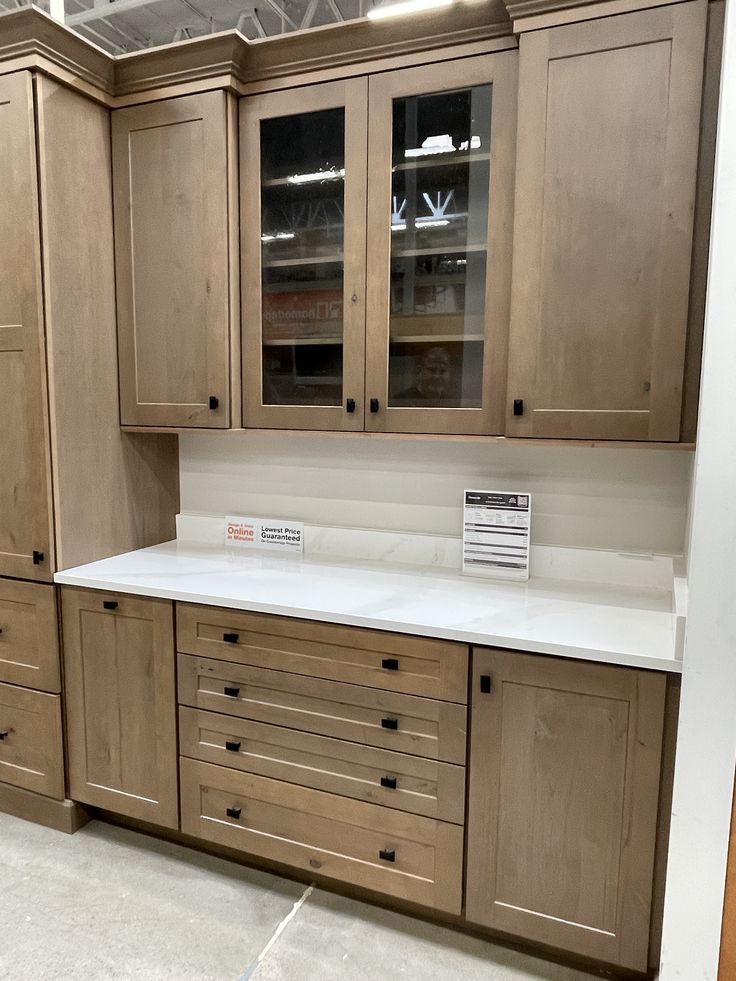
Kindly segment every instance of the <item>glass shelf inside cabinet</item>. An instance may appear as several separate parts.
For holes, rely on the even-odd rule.
[[[395,99],[393,105],[389,343],[389,406],[398,407],[443,408],[480,408],[482,393],[488,224],[489,216],[491,85]]]
[[[263,404],[336,406],[342,403],[343,338],[345,134],[344,109],[339,108],[261,121],[261,254]]]

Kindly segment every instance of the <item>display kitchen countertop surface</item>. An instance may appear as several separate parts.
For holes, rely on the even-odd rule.
[[[540,578],[524,583],[506,583],[469,578],[444,567],[392,565],[368,561],[275,555],[179,541],[173,541],[56,573],[56,583],[344,624],[459,641],[468,644],[494,646],[679,673],[683,664],[676,654],[677,617],[671,612],[670,597],[660,590]]]

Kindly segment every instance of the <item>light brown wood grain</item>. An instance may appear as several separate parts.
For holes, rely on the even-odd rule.
[[[459,913],[461,905],[463,833],[460,827],[269,779],[183,758],[180,763],[182,790],[182,829],[185,833],[308,870],[445,911]],[[379,851],[392,850],[396,856],[393,862],[380,859]],[[227,816],[227,808],[240,810],[238,818]]]
[[[464,644],[291,618],[177,603],[177,649],[181,652],[322,678],[462,703],[467,703],[468,648]],[[389,666],[383,667],[384,660],[390,661]]]
[[[706,0],[695,1],[530,33],[521,38],[513,281],[506,435],[606,439],[674,440],[679,439],[706,11]],[[512,402],[523,399],[524,415],[513,416]]]
[[[184,705],[274,724],[447,762],[464,764],[466,752],[466,709],[462,705],[266,669],[178,654],[179,701]],[[382,719],[396,720],[396,729],[382,726]],[[225,688],[234,690],[235,694],[226,695]]]
[[[181,707],[179,711],[180,752],[184,756],[396,809],[458,824],[464,824],[465,771],[462,767],[272,725]],[[396,781],[395,788],[383,786],[380,779],[387,777]]]
[[[51,585],[0,579],[0,681],[59,694],[61,687],[58,624],[55,588]]]
[[[0,811],[67,834],[73,834],[90,820],[90,815],[82,806],[68,799],[58,800],[4,783],[0,783]]]
[[[211,92],[113,112],[112,131],[121,415],[122,423],[162,427],[183,425],[207,428],[227,428],[230,424],[230,337],[231,331],[229,186],[233,183],[228,163],[228,105],[225,92]],[[218,399],[217,409],[209,409],[209,397]]]
[[[473,667],[468,826],[466,913],[469,921],[643,973],[647,969],[666,676],[653,672],[557,659],[500,650],[474,648]],[[491,677],[491,694],[480,693],[480,676]]]
[[[41,281],[41,264],[34,111],[31,74],[26,72],[0,77],[0,291],[0,508],[0,574],[28,579],[51,580],[54,569],[50,467],[48,439],[46,372]],[[44,555],[41,562],[33,562],[33,551]]]
[[[61,591],[70,795],[76,800],[171,828],[178,828],[175,666],[173,644],[173,614],[171,602],[65,587]],[[104,601],[118,603],[114,610],[104,609]]]
[[[15,686],[0,684],[0,781],[59,800],[64,798],[64,769],[60,696],[38,692]]]
[[[57,568],[62,569],[175,538],[175,516],[178,510],[178,438],[154,434],[145,437],[120,433],[119,420],[110,137],[109,111],[42,75],[36,81],[44,278],[43,283],[46,317]]]

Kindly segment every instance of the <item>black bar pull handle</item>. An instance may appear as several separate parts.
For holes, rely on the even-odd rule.
[[[386,658],[382,660],[382,667],[383,669],[396,671],[399,670],[399,663],[398,659],[394,658]]]
[[[242,810],[241,808],[231,807],[227,807],[226,812],[227,816],[234,819],[239,820],[241,816]]]
[[[44,562],[44,553],[37,550],[33,550],[32,555],[32,561],[34,565],[38,565]]]
[[[346,413],[354,413],[356,409],[356,403],[355,399],[351,398],[347,398],[346,403]]]
[[[379,852],[379,858],[384,861],[394,863],[396,859],[395,849],[381,849]]]
[[[223,641],[225,642],[234,644],[238,642],[239,638],[239,633],[225,632],[223,634]]]
[[[211,411],[217,410],[219,406],[219,399],[215,396],[209,396],[208,401],[208,406]]]
[[[380,780],[380,785],[385,788],[395,790],[397,787],[397,777],[382,776]]]
[[[524,412],[524,403],[523,399],[513,399],[513,416],[522,416]]]
[[[381,719],[381,726],[386,729],[393,730],[398,730],[398,720],[395,718],[386,717]]]
[[[371,398],[369,404],[369,409],[372,414],[378,413],[379,409],[379,400],[376,398]]]
[[[9,731],[0,731],[0,741],[2,741],[6,740],[9,736],[10,735]]]
[[[118,601],[113,601],[107,600],[103,602],[103,608],[107,610],[114,610],[118,608]]]
[[[480,689],[481,693],[486,694],[490,694],[492,686],[491,681],[491,675],[480,675]]]
[[[240,688],[238,687],[224,686],[224,695],[235,698],[239,697],[240,692]]]
[[[232,752],[239,752],[241,747],[241,741],[226,741],[225,746],[226,750]]]

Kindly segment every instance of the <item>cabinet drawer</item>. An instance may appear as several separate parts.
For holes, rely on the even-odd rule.
[[[252,773],[461,825],[464,820],[465,790],[465,768],[458,766],[285,728],[182,707],[179,711],[180,731],[180,750],[182,755]]]
[[[462,644],[282,617],[199,606],[177,604],[177,628],[178,650],[186,653],[410,694],[467,703],[468,649]]]
[[[458,915],[461,909],[463,828],[365,803],[197,761],[181,759],[182,832],[284,864]]]
[[[59,648],[55,588],[51,585],[0,579],[0,681],[55,693],[60,692]]]
[[[64,779],[60,696],[37,692],[0,683],[0,781],[58,799],[64,799]]]
[[[273,724],[453,763],[464,764],[466,752],[466,708],[461,705],[259,668],[179,654],[179,701],[186,705]]]

